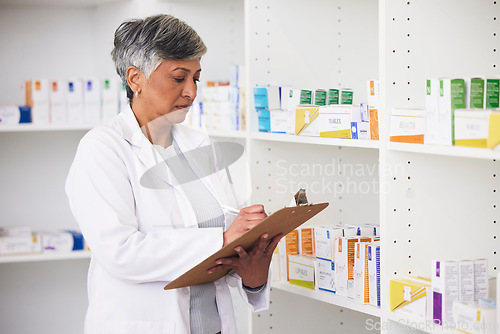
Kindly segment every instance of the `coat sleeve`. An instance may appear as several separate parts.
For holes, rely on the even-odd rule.
[[[141,231],[135,212],[135,197],[128,169],[124,158],[126,149],[132,150],[122,143],[123,138],[110,134],[105,130],[100,131],[92,131],[81,140],[66,182],[66,191],[72,211],[92,252],[92,259],[99,262],[111,275],[129,282],[138,283],[161,281],[171,281],[222,247],[223,239],[223,228],[209,228],[203,229],[191,228],[172,229],[168,228],[156,229],[146,233]],[[170,203],[172,210],[180,210],[175,203]]]
[[[269,271],[268,280],[265,286],[261,291],[257,292],[250,292],[244,289],[242,282],[241,277],[234,272],[231,272],[227,275],[225,277],[227,284],[231,286],[236,288],[243,299],[249,306],[254,313],[259,311],[266,310],[269,308],[270,297],[271,271]]]

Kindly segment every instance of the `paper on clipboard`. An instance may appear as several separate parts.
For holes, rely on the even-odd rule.
[[[202,284],[214,281],[221,278],[227,274],[229,270],[225,271],[218,271],[208,275],[208,270],[216,265],[215,261],[220,258],[233,256],[236,255],[234,248],[239,245],[246,249],[252,246],[262,234],[269,233],[269,240],[280,233],[287,234],[326,208],[330,203],[314,204],[290,207],[286,207],[275,212],[270,215],[259,224],[244,234],[240,237],[224,247],[176,279],[172,281],[163,288],[167,290]]]

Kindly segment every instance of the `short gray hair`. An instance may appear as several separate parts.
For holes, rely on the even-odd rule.
[[[134,94],[127,83],[126,73],[128,66],[135,66],[149,79],[150,76],[163,60],[191,60],[199,58],[205,54],[207,49],[201,38],[194,29],[184,22],[170,15],[162,14],[140,19],[134,19],[123,22],[117,29],[114,36],[114,47],[111,53],[118,74],[125,85],[127,92],[127,96],[130,103]]]

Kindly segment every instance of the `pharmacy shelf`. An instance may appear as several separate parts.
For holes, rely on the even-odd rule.
[[[385,318],[394,322],[399,326],[403,326],[407,329],[412,331],[417,330],[427,333],[434,334],[448,334],[457,333],[454,328],[444,327],[433,323],[432,321],[417,317],[407,315],[399,313],[393,312],[388,311],[383,313]]]
[[[381,309],[372,305],[368,305],[356,303],[352,300],[346,297],[340,296],[326,291],[314,290],[291,284],[279,281],[273,281],[271,284],[271,288],[273,288],[285,291],[320,301],[341,307],[366,314],[377,317],[381,317]]]
[[[373,140],[339,139],[341,138],[327,138],[315,137],[299,136],[276,133],[256,132],[252,132],[250,138],[257,140],[284,142],[306,144],[321,145],[338,146],[364,148],[368,148],[379,149],[380,145],[379,141]]]
[[[21,123],[23,124],[11,125],[0,125],[0,132],[29,132],[42,131],[40,132],[47,131],[64,131],[85,130],[89,130],[98,125],[100,125],[95,123],[83,124],[54,124],[38,125],[30,123]]]
[[[500,159],[500,150],[493,150],[489,149],[468,147],[448,146],[421,144],[397,143],[392,142],[387,144],[387,150],[418,153],[445,156],[481,159]]]
[[[29,254],[9,255],[4,255],[0,256],[0,263],[10,263],[33,262],[50,261],[65,260],[86,259],[90,259],[90,251],[75,251],[71,252],[61,252]]]
[[[246,132],[244,131],[230,130],[207,130],[207,132],[208,136],[212,137],[223,138],[246,138]]]
[[[74,0],[70,1],[64,0],[0,0],[0,6],[60,6],[64,6],[74,8],[82,8],[112,3],[123,2],[127,0]]]

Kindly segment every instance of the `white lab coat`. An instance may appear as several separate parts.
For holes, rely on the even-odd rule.
[[[140,177],[161,159],[140,129],[131,109],[122,112],[108,125],[94,128],[83,137],[80,143],[66,183],[66,190],[72,211],[91,250],[91,260],[88,277],[88,289],[89,303],[85,325],[85,334],[148,334],[189,333],[189,321],[190,288],[163,290],[165,284],[171,281],[221,248],[223,243],[223,228],[198,228],[193,208],[180,187],[176,186],[167,167],[153,169],[159,186],[154,188],[141,186]],[[241,278],[233,272],[215,282],[217,305],[221,319],[222,333],[235,333],[236,329],[231,298],[228,285],[236,286],[253,311],[267,309],[269,302],[269,283],[260,293],[249,293],[242,288]],[[209,138],[198,131],[179,125],[173,125],[172,133],[180,148],[184,152],[209,144]],[[202,179],[221,204],[235,205],[223,191],[227,189],[224,173],[216,173]],[[235,217],[226,214],[226,226]]]

